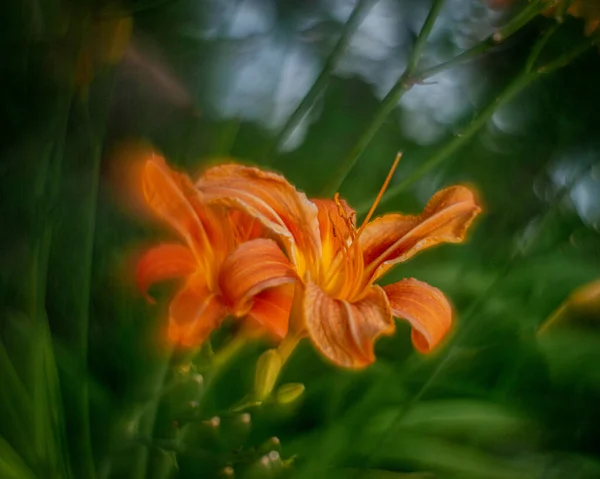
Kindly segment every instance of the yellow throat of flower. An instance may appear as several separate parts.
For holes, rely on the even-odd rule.
[[[351,301],[358,300],[364,294],[368,281],[365,281],[365,267],[362,250],[359,240],[361,234],[373,215],[391,181],[402,155],[398,153],[379,192],[361,225],[358,229],[355,223],[354,210],[349,214],[342,204],[338,192],[334,196],[334,201],[337,208],[337,216],[344,228],[336,227],[340,222],[336,222],[330,212],[329,217],[329,225],[331,229],[331,233],[323,243],[323,255],[320,266],[320,286],[329,294],[339,299]]]

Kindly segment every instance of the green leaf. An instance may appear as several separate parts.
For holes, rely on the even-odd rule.
[[[51,335],[46,321],[39,321],[34,327],[32,340],[33,346],[33,383],[32,387],[33,395],[34,441],[33,446],[47,473],[60,475],[64,477],[72,477],[68,462],[68,451],[66,443],[65,422],[58,375],[54,354]]]
[[[462,478],[485,479],[528,479],[539,476],[543,467],[535,457],[526,456],[516,459],[513,453],[507,457],[498,457],[493,454],[468,445],[464,445],[438,438],[415,434],[405,434],[395,438],[382,447],[377,457],[381,461],[401,461],[411,463],[416,470],[429,470],[450,473]]]
[[[0,476],[4,479],[35,479],[36,477],[32,471],[27,466],[23,460],[14,450],[8,442],[4,438],[0,436]]]

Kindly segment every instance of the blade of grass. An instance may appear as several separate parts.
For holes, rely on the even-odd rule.
[[[64,423],[56,420],[62,416],[62,404],[58,390],[58,378],[47,373],[57,369],[54,361],[48,321],[45,310],[49,255],[53,229],[52,214],[47,214],[48,206],[52,209],[55,205],[59,185],[69,120],[71,111],[73,92],[69,91],[57,98],[57,115],[56,124],[52,126],[58,130],[53,135],[56,139],[48,155],[43,158],[34,190],[35,198],[35,221],[41,225],[39,234],[34,237],[32,248],[30,280],[30,314],[37,330],[33,341],[41,343],[35,348],[32,401],[33,449],[37,464],[42,473],[59,473],[66,477],[71,477],[68,467],[67,449],[64,445]]]
[[[35,479],[36,477],[23,460],[14,450],[8,442],[4,438],[0,436],[0,477],[7,479]]]
[[[108,114],[108,106],[105,112],[98,121],[101,125],[95,126],[89,112],[89,105],[86,100],[79,104],[90,147],[88,178],[81,179],[87,184],[85,196],[80,201],[83,223],[82,233],[78,243],[81,253],[81,259],[78,264],[71,272],[80,278],[74,298],[73,308],[71,309],[72,317],[77,319],[72,323],[72,332],[75,338],[75,355],[87,371],[88,361],[88,350],[93,257],[96,222],[97,203],[102,147],[102,140]],[[75,448],[74,454],[78,475],[92,479],[95,475],[95,468],[91,440],[89,397],[89,381],[87,373],[80,379],[73,413],[75,417],[74,424],[77,440],[70,445]]]
[[[65,422],[57,367],[55,361],[51,334],[47,321],[37,321],[32,339],[35,353],[33,370],[34,374],[33,387],[33,415],[36,432],[36,447],[40,454],[45,459],[41,467],[43,477],[73,477],[68,460],[68,449],[66,437]]]
[[[31,418],[32,404],[31,398],[16,370],[1,339],[0,340],[0,383],[2,386],[0,389],[0,410],[4,419],[2,426],[2,433],[9,436],[9,440],[12,440],[16,448],[31,467],[34,463],[30,448],[31,440],[28,433],[32,428]]]
[[[307,93],[303,98],[277,135],[270,150],[267,153],[265,157],[265,164],[273,163],[277,148],[285,142],[291,133],[308,112],[325,86],[331,74],[338,64],[349,44],[352,37],[373,5],[375,4],[375,0],[359,0],[343,28],[342,33],[334,47],[325,61],[322,69]]]

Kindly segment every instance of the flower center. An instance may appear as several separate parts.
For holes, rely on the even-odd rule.
[[[347,210],[343,206],[338,193],[333,196],[337,209],[337,218],[329,214],[329,224],[331,228],[330,243],[322,246],[333,252],[332,259],[324,256],[322,263],[324,274],[323,289],[336,298],[350,301],[359,299],[365,289],[364,276],[365,268],[362,251],[359,241],[360,236],[373,215],[385,192],[391,180],[401,158],[402,154],[398,153],[378,194],[360,227],[357,229],[355,224],[354,211],[349,215]]]

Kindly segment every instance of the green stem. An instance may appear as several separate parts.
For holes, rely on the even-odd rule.
[[[157,369],[152,386],[152,391],[150,395],[153,399],[148,403],[144,404],[141,408],[134,413],[134,421],[141,415],[143,416],[140,421],[138,432],[140,436],[153,437],[161,402],[163,390],[171,369],[176,360],[175,349],[171,349],[167,353],[164,360]],[[143,446],[135,462],[134,468],[131,474],[131,478],[144,479],[150,472],[150,464],[152,460],[149,449]]]
[[[553,72],[569,64],[575,59],[587,51],[593,46],[600,43],[600,33],[598,35],[581,43],[573,49],[566,52],[550,62],[538,68],[536,73],[545,74]]]
[[[156,378],[153,389],[156,393],[149,405],[145,405],[135,413],[139,417],[146,409],[145,419],[140,426],[139,430],[140,436],[151,437],[163,437],[157,420],[167,394],[176,383],[169,382],[170,372],[178,365],[191,359],[196,354],[196,350],[187,353],[173,350],[167,357],[162,366],[157,372]],[[212,356],[210,371],[204,377],[204,385],[199,406],[200,408],[218,376],[223,372],[224,368],[248,343],[248,337],[240,330],[225,346]],[[165,455],[157,456],[151,456],[147,448],[144,448],[141,458],[137,465],[134,477],[139,478],[150,477],[154,479],[160,479],[169,477],[173,467],[173,462],[171,458]]]
[[[553,35],[560,25],[561,24],[556,23],[547,29],[533,47],[531,52],[527,60],[525,68],[526,72],[530,72],[533,70],[535,62],[536,62],[543,49],[552,35]]]
[[[383,197],[380,203],[382,205],[392,199],[421,177],[421,176],[440,164],[465,143],[489,120],[500,105],[504,104],[520,92],[536,78],[536,74],[529,74],[525,72],[519,75],[496,97],[458,134],[449,141],[444,144],[426,161],[413,172],[396,185],[388,189],[387,193]],[[370,208],[371,202],[360,205],[357,209],[357,214],[362,215]]]
[[[88,351],[91,289],[92,285],[94,241],[95,237],[97,205],[102,148],[101,139],[104,134],[96,135],[90,115],[87,102],[81,104],[85,123],[88,128],[88,134],[91,147],[90,164],[90,175],[87,192],[87,197],[83,199],[84,203],[83,208],[85,225],[80,243],[82,250],[81,275],[82,283],[76,306],[78,319],[77,342],[79,360],[87,366],[88,360]],[[89,383],[86,375],[81,382],[77,404],[79,419],[79,435],[77,455],[80,462],[80,473],[90,478],[95,477],[95,469],[91,441],[90,415],[89,404]],[[102,130],[105,126],[105,121],[103,121]]]
[[[406,67],[404,71],[394,86],[385,97],[371,122],[341,163],[329,182],[324,189],[323,196],[329,197],[335,193],[352,169],[360,156],[396,105],[405,92],[412,87],[411,79],[421,57],[423,49],[445,0],[434,0],[428,15],[415,43]]]
[[[497,44],[491,36],[486,39],[451,59],[438,65],[419,71],[415,72],[413,84],[417,84],[422,82],[426,79],[449,69],[478,57],[494,48]]]
[[[452,68],[460,64],[478,57],[494,48],[500,42],[517,32],[539,13],[542,8],[540,1],[531,4],[513,18],[507,24],[485,40],[448,61],[420,71],[416,70],[419,56],[435,20],[440,5],[434,4],[415,45],[407,69],[402,74],[392,89],[388,92],[367,128],[359,138],[341,164],[331,181],[324,190],[323,195],[330,196],[338,189],[383,123],[388,117],[404,94],[415,85],[430,77]]]
[[[533,72],[525,70],[520,74],[469,123],[462,132],[443,145],[425,162],[398,184],[388,190],[381,200],[380,206],[388,202],[411,185],[423,175],[443,162],[476,133],[492,116],[500,105],[504,104],[544,74],[552,72],[568,64],[574,59],[584,53],[595,43],[586,41]],[[536,43],[527,62],[527,68],[531,68],[541,50]],[[360,205],[357,209],[357,214],[361,215],[367,212],[371,206],[371,202]],[[549,36],[555,31],[552,29],[540,38],[539,42],[542,46],[546,43]]]
[[[341,35],[325,62],[321,71],[305,96],[286,122],[276,137],[274,142],[270,150],[265,157],[265,164],[274,161],[274,155],[278,147],[286,141],[290,134],[307,113],[325,86],[331,74],[338,64],[349,44],[351,38],[362,22],[368,12],[375,2],[374,0],[359,0],[344,27]]]
[[[30,280],[30,316],[35,325],[36,336],[40,330],[50,331],[46,311],[46,291],[50,250],[54,226],[53,215],[56,206],[68,127],[74,92],[68,91],[58,99],[56,132],[52,135],[56,139],[41,163],[34,191],[35,198],[34,209],[34,224],[39,224],[40,228],[32,244]],[[48,418],[43,416],[47,414],[47,403],[46,384],[39,384],[40,371],[47,369],[50,352],[43,353],[36,350],[34,362],[32,424],[33,450],[42,473],[47,473],[44,469],[59,458],[50,456],[49,452],[56,453],[48,448],[55,446],[47,443]]]
[[[518,31],[527,24],[541,12],[547,8],[543,1],[537,0],[532,2],[511,19],[505,26],[497,30],[492,36],[493,41],[498,44]]]

